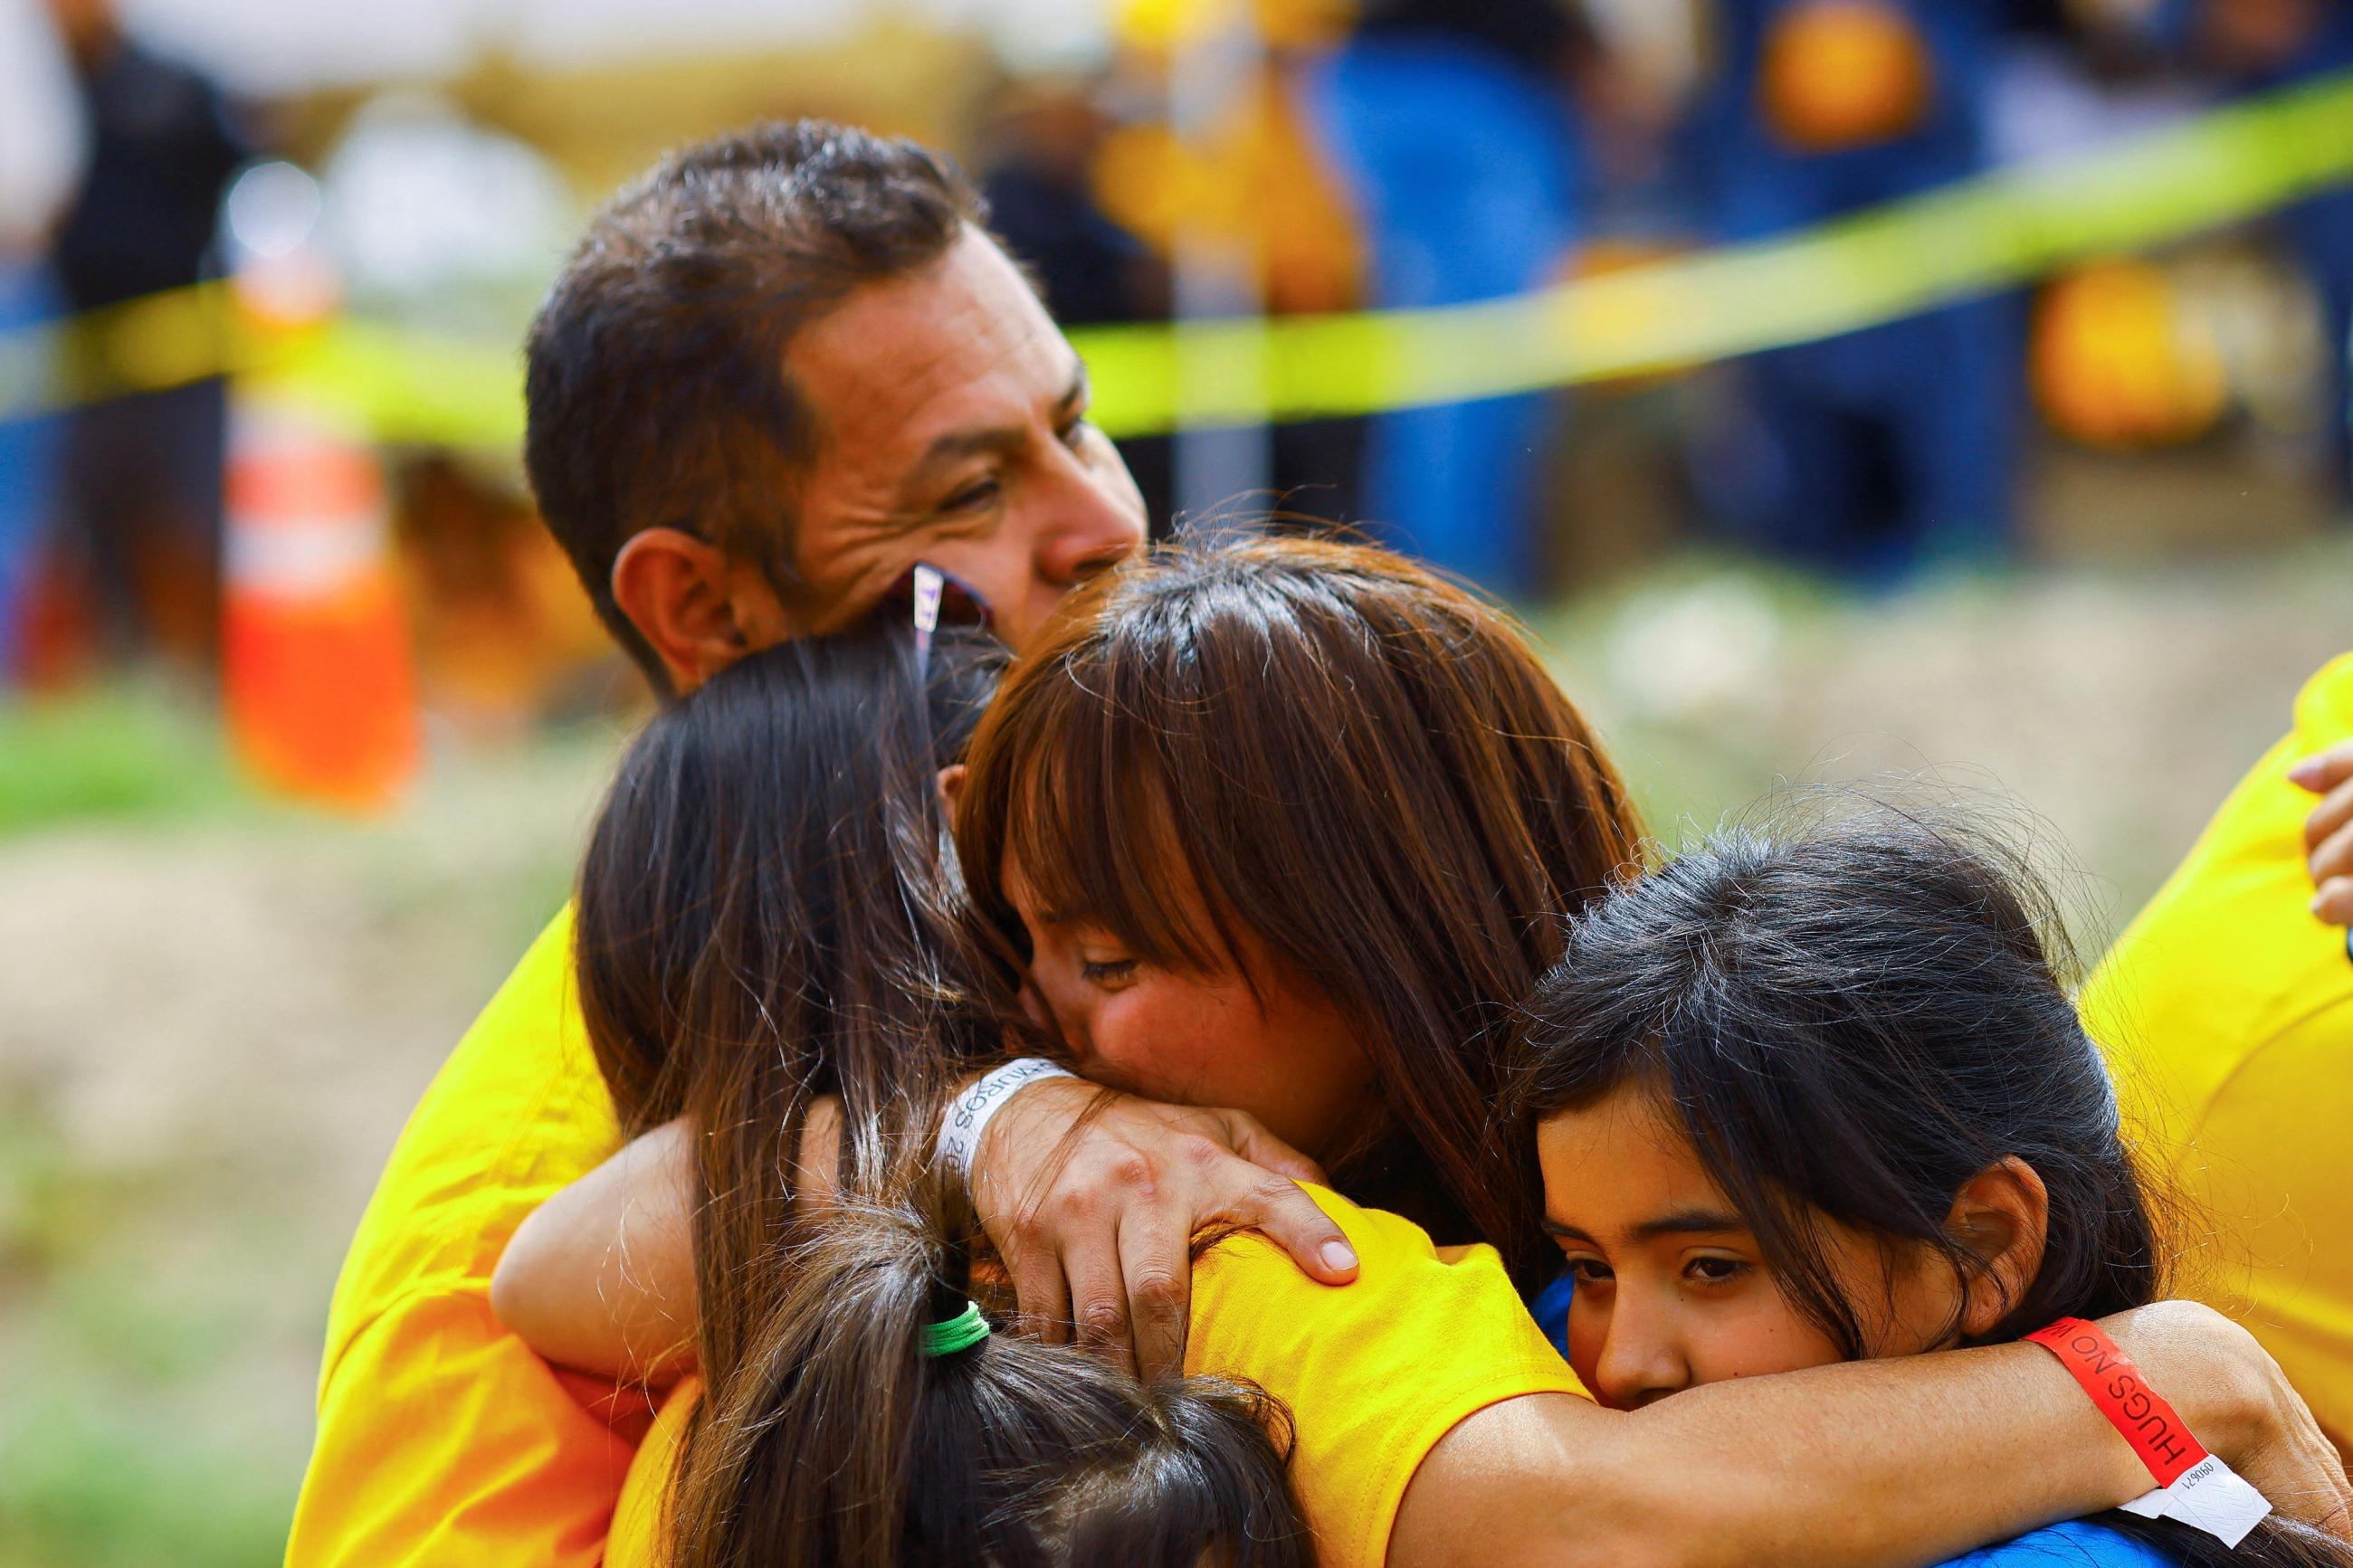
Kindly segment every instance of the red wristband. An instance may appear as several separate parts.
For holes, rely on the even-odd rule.
[[[2160,1487],[2167,1487],[2209,1456],[2174,1409],[2150,1387],[2136,1365],[2094,1322],[2067,1317],[2025,1337],[2055,1354],[2113,1426],[2126,1437]]]

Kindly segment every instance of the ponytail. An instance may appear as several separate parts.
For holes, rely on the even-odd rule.
[[[779,1265],[790,1284],[727,1384],[712,1387],[688,1443],[673,1492],[671,1562],[679,1568],[898,1568],[905,1564],[1100,1565],[1103,1568],[1296,1568],[1313,1558],[1284,1478],[1288,1434],[1278,1405],[1244,1385],[1201,1378],[1145,1385],[1072,1346],[1050,1346],[995,1331],[963,1345],[927,1331],[969,1311],[969,1214],[929,1182],[896,1200],[848,1204],[807,1225]]]

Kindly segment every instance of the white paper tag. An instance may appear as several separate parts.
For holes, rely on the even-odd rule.
[[[2166,1488],[2154,1489],[2120,1506],[2124,1510],[2144,1518],[2170,1518],[2211,1535],[2233,1549],[2273,1510],[2257,1489],[2237,1475],[2217,1456],[2210,1455]]]

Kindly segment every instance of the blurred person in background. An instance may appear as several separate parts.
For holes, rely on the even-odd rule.
[[[1094,187],[1095,163],[1113,124],[1099,102],[1099,83],[1050,78],[1010,84],[997,110],[995,144],[980,179],[995,233],[1040,285],[1049,311],[1065,327],[1166,320],[1171,307],[1167,262],[1104,209]],[[1147,519],[1166,520],[1173,508],[1172,442],[1167,436],[1123,438],[1118,448],[1144,499]]]
[[[1696,468],[1704,495],[1735,531],[1802,562],[1868,579],[1886,579],[1930,560],[1996,558],[2010,545],[2021,403],[2021,317],[2012,298],[1966,300],[1838,337],[1757,353],[1741,365],[1749,396],[1733,434],[1703,449]],[[1985,90],[2000,11],[1988,0],[1719,0],[1713,9],[1717,60],[1688,130],[1715,230],[1727,242],[1756,241],[1968,177],[1987,166]]]
[[[2166,9],[2177,16],[2182,12],[2198,52],[2236,91],[2261,91],[2353,67],[2353,5],[2344,0],[2167,0]],[[2338,185],[2284,209],[2276,221],[2320,299],[2324,338],[2323,387],[2327,474],[2333,500],[2353,506],[2353,186]]]
[[[226,418],[225,384],[216,378],[88,405],[73,413],[67,435],[63,500],[56,552],[67,592],[85,600],[100,650],[114,658],[155,647],[182,663],[209,659],[217,630]],[[73,61],[90,151],[87,175],[55,236],[53,263],[69,303],[77,312],[98,310],[216,276],[214,239],[222,192],[248,152],[219,89],[195,68],[158,55],[125,33],[109,0],[48,0]]]
[[[1306,103],[1324,148],[1352,195],[1366,235],[1370,304],[1397,309],[1450,305],[1522,293],[1550,279],[1578,237],[1579,139],[1566,87],[1584,34],[1560,0],[1366,0],[1349,37],[1309,79]],[[1524,595],[1535,588],[1536,481],[1548,428],[1546,399],[1527,395],[1381,414],[1370,421],[1363,510],[1400,545],[1501,594]]]
[[[1114,77],[1126,110],[1108,130],[1092,159],[1093,196],[1110,218],[1149,246],[1167,274],[1173,309],[1190,247],[1208,294],[1227,294],[1215,309],[1260,310],[1271,317],[1343,311],[1366,304],[1366,236],[1318,139],[1302,89],[1335,36],[1348,0],[1253,0],[1227,9],[1144,0],[1124,16]],[[1170,471],[1171,524],[1178,509],[1238,502],[1305,521],[1348,522],[1362,516],[1366,419],[1349,416],[1280,422],[1268,433],[1263,494],[1179,497]],[[1179,125],[1176,100],[1188,51],[1214,56],[1204,73],[1216,79],[1216,109],[1200,110],[1201,124]],[[1233,64],[1233,36],[1198,35],[1219,28],[1250,28],[1245,63]],[[1139,475],[1147,490],[1160,475]]]
[[[59,302],[45,254],[53,224],[71,194],[85,153],[69,67],[47,15],[36,0],[0,0],[0,369],[21,405],[0,405],[0,690],[8,686],[22,650],[36,556],[54,509],[59,420],[32,414],[32,401],[43,395],[53,367],[40,329],[58,313]]]

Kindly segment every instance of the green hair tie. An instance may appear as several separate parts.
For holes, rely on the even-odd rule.
[[[978,1304],[968,1300],[962,1312],[957,1317],[926,1325],[923,1331],[923,1352],[926,1357],[938,1358],[956,1354],[979,1343],[989,1336],[991,1330]]]

